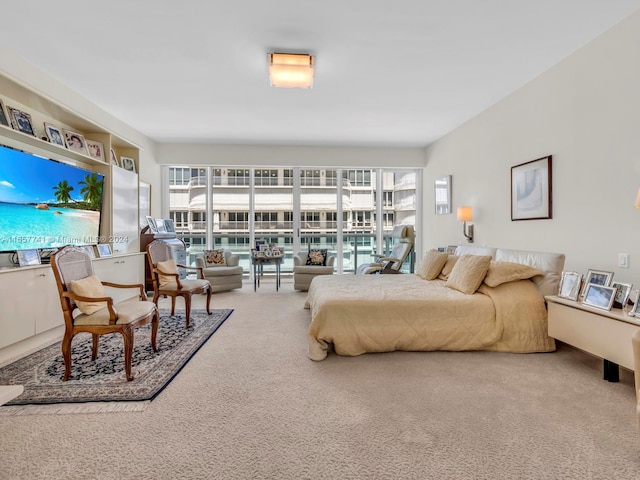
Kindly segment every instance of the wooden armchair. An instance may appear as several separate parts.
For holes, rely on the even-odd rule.
[[[190,324],[191,300],[192,295],[198,293],[207,293],[206,312],[211,315],[210,305],[212,289],[209,281],[204,278],[202,267],[189,267],[175,263],[170,246],[161,240],[155,240],[146,246],[147,257],[152,277],[154,292],[153,302],[157,305],[160,296],[171,296],[171,315],[175,315],[175,299],[179,296],[184,298],[185,306],[186,327],[189,328]],[[177,268],[196,271],[199,278],[193,280],[181,279]]]
[[[108,282],[101,282],[93,273],[91,258],[87,252],[77,247],[67,246],[60,249],[52,256],[51,265],[57,285],[65,323],[65,331],[61,346],[65,367],[63,381],[67,381],[71,372],[71,348],[73,337],[77,334],[83,332],[91,333],[93,338],[92,351],[92,361],[98,357],[99,336],[112,333],[121,333],[124,343],[124,362],[127,381],[133,380],[131,369],[134,339],[133,329],[151,322],[151,343],[153,350],[157,351],[156,340],[159,321],[159,314],[155,304],[147,300],[143,285],[125,285]],[[139,298],[117,303],[105,293],[103,286],[137,289]]]

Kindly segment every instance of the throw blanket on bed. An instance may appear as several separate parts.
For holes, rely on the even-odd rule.
[[[403,275],[331,276],[315,277],[308,292],[306,307],[310,308],[312,320],[308,331],[309,357],[313,360],[323,360],[332,346],[337,354],[353,356],[368,352],[452,350],[489,350],[507,352],[546,352],[555,350],[555,343],[547,334],[547,316],[544,300],[530,280],[510,282],[492,288],[483,284],[475,295],[467,295],[446,287],[443,280],[426,281],[415,275]]]

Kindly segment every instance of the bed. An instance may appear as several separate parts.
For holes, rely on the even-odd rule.
[[[436,275],[431,271],[427,280],[422,274],[386,275],[340,275],[316,277],[311,283],[305,305],[311,312],[311,321],[308,331],[308,357],[316,361],[324,360],[331,350],[340,355],[354,356],[372,352],[445,350],[449,351],[482,350],[521,353],[554,351],[555,341],[547,335],[547,315],[544,295],[555,294],[564,264],[564,254],[534,252],[478,247],[458,247],[455,256],[446,256]],[[462,279],[464,283],[475,275],[471,283],[479,283],[472,293],[457,288],[451,280]],[[475,262],[489,265],[484,272],[459,268]],[[435,253],[428,252],[423,263]]]

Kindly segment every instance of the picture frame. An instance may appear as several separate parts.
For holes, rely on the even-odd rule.
[[[151,210],[151,184],[141,181],[139,183],[139,210],[140,228],[143,228],[148,225],[148,221],[145,219],[150,216]]]
[[[562,273],[561,279],[557,296],[561,298],[564,298],[576,301],[578,300],[581,288],[582,274],[577,272],[567,271]]]
[[[41,265],[41,260],[39,250],[35,249],[29,249],[25,250],[18,250],[17,254],[19,266],[22,267],[34,265]]]
[[[583,285],[580,295],[583,296],[585,295],[589,284],[592,284],[605,286],[609,286],[612,280],[614,273],[610,271],[604,271],[600,270],[588,269]]]
[[[451,203],[451,193],[452,175],[448,175],[435,180],[434,185],[435,209],[435,214],[439,215],[452,214]]]
[[[175,233],[175,228],[174,223],[172,219],[165,219],[164,222],[165,229],[167,233]]]
[[[102,162],[106,162],[105,158],[104,147],[103,143],[87,139],[86,144],[89,156],[93,158]]]
[[[68,149],[74,152],[88,156],[88,152],[86,144],[86,140],[84,136],[76,132],[71,131],[67,130],[63,130],[66,144]]]
[[[111,165],[112,164],[116,166],[120,166],[119,165],[115,151],[112,147],[110,150],[111,161]]]
[[[446,253],[450,255],[454,255],[457,249],[457,245],[448,245],[446,248]]]
[[[582,304],[606,310],[611,310],[613,302],[615,298],[617,290],[615,288],[591,283],[592,284],[588,284],[584,299],[583,298]]]
[[[136,172],[135,165],[135,161],[133,158],[121,156],[120,158],[121,162],[121,167],[127,170],[135,173]]]
[[[85,251],[92,259],[96,257],[94,247],[93,249],[93,245],[80,245],[77,247]]]
[[[112,255],[111,245],[107,244],[97,244],[96,248],[97,250],[98,255],[100,258],[104,257],[108,257]]]
[[[164,219],[158,218],[154,219],[157,230],[157,233],[160,234],[167,233],[166,230],[165,223]]]
[[[1,124],[8,127],[10,126],[9,120],[7,116],[7,112],[3,102],[1,98],[0,100],[0,124]]]
[[[153,234],[158,234],[158,229],[155,222],[155,219],[150,216],[145,216],[146,220],[149,227],[150,232]]]
[[[50,143],[61,146],[66,148],[64,137],[62,131],[57,127],[51,124],[44,122],[45,133]]]
[[[34,129],[30,114],[14,108],[12,107],[8,107],[9,114],[12,128],[26,134],[33,136],[37,136]]]
[[[612,282],[611,287],[616,289],[616,293],[614,299],[613,308],[623,308],[627,305],[633,286],[632,284],[628,283],[616,282]]]
[[[551,155],[511,167],[511,221],[546,219],[552,219],[552,156]]]
[[[634,304],[633,308],[629,311],[628,315],[634,317],[640,317],[640,301],[638,301],[639,300],[638,298]]]

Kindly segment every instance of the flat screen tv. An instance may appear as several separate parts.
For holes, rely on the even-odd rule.
[[[0,145],[0,251],[12,251],[28,249],[51,249],[70,244],[79,245],[98,244],[100,235],[100,221],[103,193],[104,175],[8,147]]]

